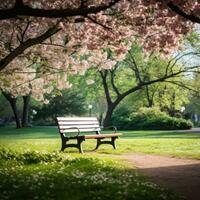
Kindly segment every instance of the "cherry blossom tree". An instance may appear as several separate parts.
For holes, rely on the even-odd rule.
[[[34,45],[41,43],[59,32],[68,37],[74,47],[83,46],[87,47],[86,50],[92,50],[106,47],[110,47],[118,53],[121,49],[121,41],[125,38],[131,35],[140,36],[142,42],[147,50],[157,49],[158,50],[162,49],[164,53],[168,53],[172,48],[177,47],[182,34],[191,31],[192,26],[190,21],[199,23],[199,4],[197,0],[188,1],[136,0],[99,0],[93,1],[85,0],[61,1],[59,0],[47,2],[43,0],[32,1],[24,0],[6,0],[0,3],[1,29],[2,40],[1,47],[1,52],[0,71],[4,68],[15,58],[29,48]],[[10,37],[16,45],[12,45],[12,51],[8,53],[7,50]],[[22,38],[17,37],[19,30],[17,32],[16,25],[23,34]],[[27,20],[32,22],[30,26],[27,26]]]
[[[35,95],[36,99],[42,100],[41,94],[46,92],[38,92],[46,88],[46,77],[36,79],[31,83],[19,88],[24,92],[11,91],[12,85],[22,85],[23,75],[30,82],[28,77],[38,73],[33,72],[26,73],[25,63],[17,63],[26,57],[31,58],[40,57],[48,63],[56,71],[74,74],[78,73],[83,74],[91,66],[110,69],[118,61],[122,60],[129,49],[128,47],[133,37],[138,39],[146,51],[150,53],[155,50],[160,51],[163,55],[170,54],[175,48],[179,48],[182,36],[192,31],[193,23],[199,23],[199,7],[200,3],[196,0],[189,1],[173,0],[169,1],[159,0],[98,0],[94,1],[88,0],[61,0],[48,1],[42,0],[5,0],[0,2],[0,31],[1,35],[0,42],[0,67],[3,77],[0,82],[0,86],[2,90],[12,94],[16,98],[16,94],[23,93]],[[67,79],[57,78],[58,87],[62,87]],[[96,59],[102,59],[104,65],[96,66]],[[108,51],[113,55],[112,59],[107,55]],[[21,73],[21,78],[17,79],[16,75]],[[55,74],[49,77],[55,79]],[[43,65],[45,73],[47,68]],[[31,86],[34,84],[38,85],[36,87]],[[37,87],[37,92],[33,91]],[[41,84],[44,80],[45,84]],[[5,84],[10,84],[9,87]],[[14,76],[9,78],[8,76]]]
[[[59,1],[61,0],[53,1],[49,1],[47,2],[43,0],[34,1],[22,0],[5,0],[2,4],[2,9],[0,12],[1,20],[5,19],[14,18],[20,15],[23,16],[48,17],[46,18],[59,18],[75,16],[84,16],[92,13],[94,14],[112,7],[118,4],[121,6],[126,7],[125,3],[128,1],[120,0],[109,0],[89,1],[85,0],[77,1],[79,0],[67,1]],[[167,7],[174,12],[179,15],[191,21],[196,23],[200,23],[199,12],[199,2],[195,0],[188,0],[184,1],[178,0],[146,0],[138,1],[134,1],[139,3],[141,2],[147,5],[158,3],[164,7]],[[132,0],[130,3],[134,3],[135,2]]]
[[[50,93],[56,90],[61,90],[67,88],[71,86],[67,79],[67,72],[63,68],[61,69],[54,67],[50,67],[49,63],[45,60],[45,56],[41,57],[42,56],[32,57],[32,55],[27,55],[23,57],[14,60],[9,66],[12,70],[12,71],[8,68],[0,73],[4,75],[0,77],[0,84],[2,93],[9,102],[12,108],[15,118],[17,128],[24,127],[28,126],[28,110],[30,98],[31,96],[36,100],[44,103],[48,103],[48,99],[45,98],[45,95]],[[23,97],[23,110],[21,120],[21,124],[19,118],[17,107],[17,100],[19,97]],[[56,56],[56,53],[52,54]]]

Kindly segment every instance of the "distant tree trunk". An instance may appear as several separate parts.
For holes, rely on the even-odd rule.
[[[171,105],[169,111],[170,116],[174,117],[176,113],[176,109],[175,105],[176,99],[176,94],[177,93],[173,92],[171,101]]]
[[[107,81],[108,70],[107,72],[106,69],[103,73],[101,70],[100,74],[102,79],[102,82],[106,98],[107,104],[107,109],[105,117],[103,121],[103,126],[106,127],[110,126],[111,124],[111,118],[114,110],[120,101],[118,102],[119,101],[112,102],[108,86]]]
[[[111,118],[114,110],[117,105],[115,107],[114,104],[108,104],[107,107],[107,109],[105,117],[103,121],[103,126],[106,127],[113,125],[111,123]]]
[[[28,96],[23,96],[23,105],[22,120],[22,127],[27,127],[28,125],[28,113],[29,109],[30,95],[26,95]]]
[[[165,96],[165,91],[163,90],[159,90],[158,93],[159,101],[159,105],[160,111],[163,111],[161,112],[165,111],[163,104],[163,99],[162,101],[164,94]]]
[[[21,125],[18,113],[17,106],[17,98],[12,97],[11,94],[3,92],[2,93],[4,96],[9,102],[13,111],[14,116],[16,124],[17,129],[18,128],[21,128]]]
[[[99,115],[99,122],[101,126],[102,124],[103,116],[103,112],[102,111]]]
[[[153,107],[154,104],[153,99],[154,95],[153,93],[151,97],[150,94],[150,93],[148,85],[144,88],[146,89],[147,101],[147,107],[149,107],[149,108]]]

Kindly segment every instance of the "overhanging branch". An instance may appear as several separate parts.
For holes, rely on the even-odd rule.
[[[56,26],[49,28],[46,32],[39,36],[35,38],[29,39],[22,43],[16,48],[8,55],[1,60],[0,61],[0,70],[2,70],[13,60],[22,53],[28,48],[34,45],[42,43],[45,40],[51,36],[55,34],[61,30],[60,28],[56,28],[58,27]]]
[[[186,13],[182,10],[176,5],[171,1],[170,0],[167,4],[168,7],[173,11],[184,18],[188,20],[189,20],[194,23],[199,23],[200,25],[200,17],[193,14],[188,14]]]
[[[89,14],[95,14],[99,12],[107,9],[113,6],[121,0],[111,0],[109,4],[107,4],[96,6],[86,7],[82,7],[71,9],[72,8],[60,9],[42,9],[32,8],[28,6],[24,5],[22,0],[17,0],[15,5],[13,8],[9,9],[4,9],[0,10],[0,20],[8,19],[12,18],[16,18],[18,16],[30,16],[37,17],[56,18],[62,18],[76,16],[85,16]]]

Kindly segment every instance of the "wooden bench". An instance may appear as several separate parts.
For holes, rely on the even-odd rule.
[[[115,132],[111,134],[101,134],[101,128],[97,119],[98,118],[92,117],[57,117],[57,123],[62,142],[61,147],[61,151],[64,151],[64,149],[70,147],[74,147],[78,148],[80,153],[83,153],[82,146],[81,147],[82,142],[86,140],[87,139],[96,139],[97,141],[96,147],[95,150],[102,144],[110,144],[112,145],[114,149],[116,149],[115,142],[115,141],[118,137],[122,135],[123,134],[118,134],[116,133],[116,129],[114,128]],[[70,144],[67,142],[71,140],[77,140],[77,143]],[[103,140],[107,138],[111,138],[111,140]],[[87,133],[92,133],[92,132],[96,134],[84,134]]]

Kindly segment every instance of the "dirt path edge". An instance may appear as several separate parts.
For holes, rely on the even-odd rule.
[[[153,155],[139,154],[133,153],[135,154],[127,154],[116,156],[120,159],[127,161],[131,166],[136,167],[139,172],[141,172],[149,178],[153,182],[157,184],[168,188],[183,196],[185,196],[187,200],[200,200],[200,160],[188,159],[178,158],[163,156]]]

